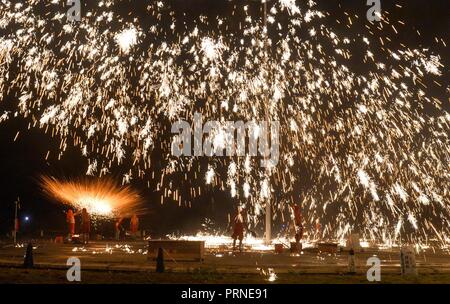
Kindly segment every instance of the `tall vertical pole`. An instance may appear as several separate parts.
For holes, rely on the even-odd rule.
[[[14,227],[14,234],[13,236],[14,240],[14,244],[16,244],[17,238],[17,230],[18,214],[18,202],[16,199],[15,204],[15,210]]]
[[[267,0],[262,0],[263,5],[264,21],[264,40],[265,38],[264,45],[264,60],[265,62],[264,67],[266,71],[265,77],[267,82],[269,81],[268,68],[268,40],[267,42],[268,37],[267,18]],[[269,196],[266,200],[265,229],[265,241],[266,245],[271,245],[271,213],[270,190],[269,192]],[[269,102],[267,88],[264,88],[265,110],[265,119],[270,132]],[[269,178],[269,169],[266,163],[266,178]],[[265,159],[267,162],[267,157],[268,153],[265,151]],[[268,148],[268,145],[265,146]]]

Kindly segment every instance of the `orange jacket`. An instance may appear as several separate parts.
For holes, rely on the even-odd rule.
[[[133,216],[131,219],[130,224],[130,228],[131,232],[136,232],[138,231],[139,223],[139,218],[137,216]]]
[[[75,217],[73,211],[71,209],[67,212],[66,217],[66,219],[67,223],[71,223],[69,224],[75,223]]]

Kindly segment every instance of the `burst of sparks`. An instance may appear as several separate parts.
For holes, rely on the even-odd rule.
[[[161,193],[161,202],[170,199],[184,205],[204,193],[204,184],[227,188],[235,198],[241,198],[249,211],[250,223],[257,224],[266,200],[270,199],[278,217],[284,213],[296,187],[303,188],[302,202],[306,221],[312,225],[318,218],[323,227],[322,236],[341,239],[352,230],[359,230],[365,238],[394,242],[401,239],[448,242],[450,233],[449,178],[449,133],[450,115],[442,105],[446,102],[432,95],[431,86],[441,88],[448,98],[449,87],[440,82],[444,68],[440,55],[419,47],[389,48],[387,41],[395,40],[396,26],[408,26],[405,21],[390,20],[388,13],[363,36],[351,32],[353,16],[346,14],[335,20],[349,29],[344,32],[324,24],[331,18],[329,13],[319,11],[313,1],[278,0],[269,2],[268,29],[264,28],[261,17],[253,12],[250,5],[236,5],[233,15],[243,16],[235,35],[228,35],[233,22],[201,15],[190,25],[183,24],[176,19],[168,1],[146,1],[145,22],[120,16],[116,4],[121,1],[104,0],[88,6],[80,23],[66,23],[64,8],[56,1],[31,0],[20,3],[2,0],[0,13],[0,76],[0,101],[13,100],[15,108],[0,114],[0,123],[21,115],[30,120],[30,128],[41,128],[61,140],[58,160],[69,145],[76,146],[89,161],[88,175],[106,175],[114,168],[122,168],[124,184],[130,182],[134,177],[146,180]],[[280,162],[266,174],[251,157],[210,158],[206,173],[200,165],[201,158],[176,158],[171,155],[169,139],[161,135],[174,120],[191,119],[197,110],[210,120],[264,120],[265,109],[271,119],[286,127],[281,130]],[[89,200],[74,194],[67,198],[55,187],[54,194],[70,203],[81,200],[90,205]],[[115,207],[95,199],[99,214],[107,213]],[[152,152],[157,148],[163,152],[158,154],[159,168],[152,159]],[[214,141],[222,149],[227,143],[219,134]],[[359,60],[352,55],[351,49],[360,49],[364,55]],[[364,73],[352,67],[364,64]],[[182,173],[184,180],[176,180],[177,173]],[[385,28],[392,28],[392,33],[381,32]],[[446,47],[444,40],[435,39]]]
[[[41,179],[41,184],[44,191],[49,197],[57,201],[74,207],[78,212],[85,207],[89,213],[95,217],[131,216],[131,214],[141,212],[140,204],[142,200],[139,194],[128,187],[123,187],[117,186],[111,179],[90,181],[86,180],[82,181],[60,181],[50,177],[43,176]]]
[[[122,52],[127,53],[129,52],[132,46],[136,44],[137,40],[137,36],[138,32],[135,28],[130,28],[124,30],[120,33],[116,35],[116,39],[117,43],[122,51]]]

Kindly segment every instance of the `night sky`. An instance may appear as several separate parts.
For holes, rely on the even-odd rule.
[[[28,120],[21,118],[14,118],[0,124],[0,168],[1,172],[0,211],[0,231],[3,236],[13,227],[14,201],[19,196],[22,208],[20,212],[21,217],[30,216],[31,222],[22,227],[31,233],[41,229],[54,232],[62,231],[65,227],[64,207],[51,202],[43,195],[37,183],[37,179],[42,173],[63,177],[78,177],[84,175],[88,164],[82,156],[78,148],[69,148],[60,161],[56,159],[59,144],[59,140],[53,139],[42,130],[34,129],[27,130]],[[217,222],[220,228],[225,228],[228,213],[233,209],[229,192],[223,192],[218,189],[207,189],[202,197],[193,201],[192,208],[180,207],[173,201],[160,206],[160,193],[146,187],[144,182],[134,179],[131,184],[141,192],[149,209],[149,213],[141,220],[143,228],[156,235],[181,231],[185,233],[198,231],[205,218],[210,218]],[[450,7],[449,0],[394,1],[382,0],[382,9],[391,12],[390,19],[406,20],[407,24],[398,35],[398,40],[392,42],[393,46],[402,43],[409,46],[434,47],[434,36],[441,37],[449,43],[450,18],[448,14]],[[178,18],[196,18],[201,14],[231,18],[230,13],[234,4],[245,2],[249,2],[258,14],[257,5],[251,1],[199,0],[171,0]],[[334,21],[342,18],[343,10],[357,14],[361,16],[358,24],[350,30],[355,31],[360,30],[362,35],[367,32],[365,15],[368,8],[365,4],[365,0],[340,1],[334,0],[317,0],[320,9],[330,13],[332,17],[327,17],[337,34],[344,34],[346,29],[337,27]],[[139,7],[128,4],[123,0],[123,6],[117,7],[125,13],[140,14]],[[442,47],[435,52],[443,55],[442,62],[445,67],[449,66],[448,50],[444,51]],[[0,113],[9,106],[10,99],[0,102]],[[448,85],[448,68],[442,70]],[[45,157],[49,149],[51,154],[47,162]],[[402,4],[402,8],[394,7],[394,3]],[[422,34],[419,38],[416,34],[416,30],[420,30]],[[18,131],[20,132],[17,141],[13,142]],[[364,70],[363,66],[354,68]],[[445,95],[440,99],[445,101]]]

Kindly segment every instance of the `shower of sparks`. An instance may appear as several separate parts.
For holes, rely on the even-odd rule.
[[[388,48],[400,28],[408,26],[404,20],[390,20],[389,13],[383,14],[382,22],[367,25],[366,33],[354,34],[351,29],[358,17],[347,13],[334,20],[329,13],[320,11],[314,1],[277,0],[268,2],[268,28],[264,28],[259,3],[235,4],[232,19],[199,15],[187,23],[177,20],[169,1],[142,1],[145,10],[121,16],[118,1],[103,0],[84,8],[81,23],[68,23],[60,1],[29,0],[18,3],[0,0],[0,101],[8,102],[8,110],[0,114],[0,123],[21,115],[29,120],[29,128],[42,128],[60,142],[59,159],[69,146],[79,147],[83,155],[89,160],[88,175],[103,176],[112,171],[122,172],[124,184],[137,177],[161,193],[161,204],[168,200],[187,205],[214,186],[226,189],[243,204],[253,225],[257,225],[262,217],[266,199],[271,199],[275,219],[286,218],[287,202],[299,201],[292,190],[301,187],[305,221],[311,226],[318,219],[322,226],[322,237],[342,239],[351,231],[358,231],[366,239],[394,243],[400,241],[450,243],[449,164],[450,114],[445,110],[449,88],[441,77],[447,68],[442,65],[440,55],[419,47]],[[180,119],[192,120],[195,111],[201,112],[205,120],[262,121],[267,111],[271,120],[280,121],[281,161],[268,172],[258,166],[259,160],[249,157],[209,158],[207,166],[202,165],[203,158],[175,158],[170,153],[170,124]],[[68,203],[75,204],[84,198],[75,192],[80,189],[97,199],[96,187],[47,180],[52,194]],[[95,212],[106,215],[124,201],[113,200]],[[431,93],[440,89],[446,97],[443,101]],[[225,138],[217,138],[214,142],[224,147],[228,144]],[[436,42],[446,47],[445,41],[436,36]],[[345,31],[332,28],[336,26],[347,26]],[[352,50],[358,50],[361,56],[352,55]],[[354,68],[364,65],[364,73]],[[233,18],[242,18],[237,26]]]
[[[41,184],[44,191],[48,196],[56,201],[72,206],[77,212],[84,208],[94,217],[108,218],[120,216],[130,216],[134,213],[139,213],[142,200],[139,194],[127,187],[122,187],[118,186],[113,182],[109,180],[83,181],[59,181],[53,178],[45,176],[41,178]]]

